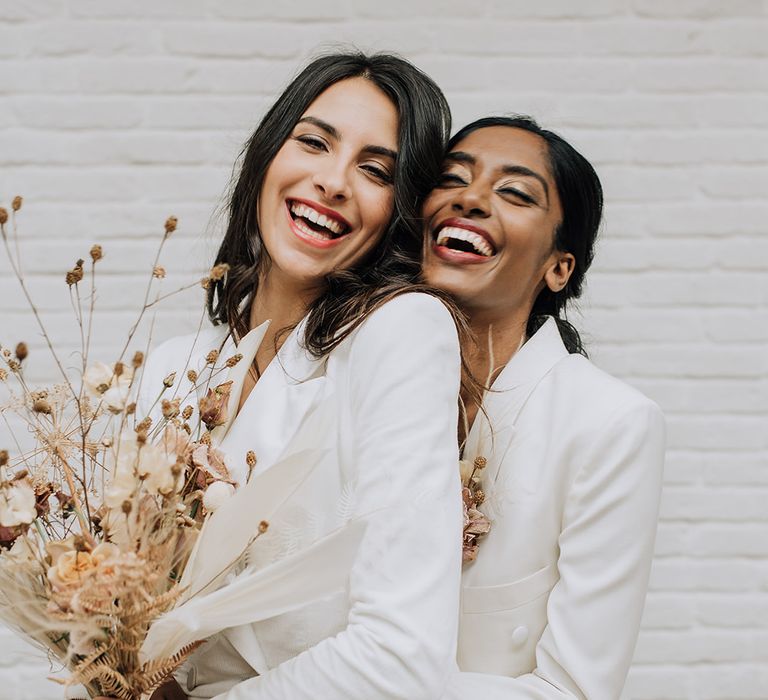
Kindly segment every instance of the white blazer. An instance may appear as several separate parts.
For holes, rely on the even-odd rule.
[[[317,448],[330,454],[271,521],[268,533],[256,541],[247,555],[250,567],[273,562],[319,539],[354,517],[366,518],[368,525],[345,593],[259,623],[227,629],[199,649],[179,677],[190,697],[224,700],[380,699],[429,700],[442,696],[455,659],[461,563],[461,510],[456,433],[460,366],[458,340],[452,317],[440,301],[425,294],[407,293],[382,306],[324,360],[316,360],[300,345],[303,323],[294,330],[255,387],[235,420],[213,432],[236,479],[245,480],[247,451],[253,450],[257,457],[256,474],[269,468],[313,415],[324,414],[326,427],[316,438]],[[205,331],[194,345],[191,337],[171,339],[152,354],[141,389],[145,395],[190,356],[190,366],[203,372],[207,352],[224,342],[220,363],[238,351],[245,355],[240,363],[212,381],[212,385],[232,379],[234,404],[264,329],[253,329],[236,348],[223,329]],[[182,397],[190,387],[185,377],[176,389]]]
[[[480,508],[492,520],[492,530],[480,543],[477,559],[466,566],[463,575],[458,660],[461,672],[451,679],[446,697],[491,700],[588,698],[592,700],[616,700],[620,695],[633,654],[645,597],[655,537],[663,467],[664,423],[659,407],[636,391],[595,367],[581,355],[568,355],[553,319],[549,319],[509,362],[483,400],[491,425],[480,412],[468,436],[463,457],[472,460],[479,454],[489,459],[482,478],[487,502]]]

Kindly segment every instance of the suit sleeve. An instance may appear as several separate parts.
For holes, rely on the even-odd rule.
[[[350,341],[348,359],[348,409],[354,436],[353,462],[357,475],[357,513],[369,523],[349,580],[350,610],[345,630],[262,675],[242,682],[215,700],[349,700],[431,700],[442,696],[449,672],[455,667],[462,523],[457,441],[457,402],[460,372],[459,347],[454,323],[444,305],[431,296],[410,293],[391,301],[372,315]]]
[[[665,435],[663,416],[656,405],[647,400],[615,413],[613,420],[596,435],[585,436],[580,443],[583,454],[581,466],[568,492],[559,544],[559,578],[550,595],[547,606],[548,623],[536,648],[536,667],[532,673],[515,678],[485,674],[457,672],[450,680],[444,699],[451,700],[473,696],[491,700],[546,700],[565,699],[614,700],[620,696],[634,651],[642,613],[653,552],[662,478]]]

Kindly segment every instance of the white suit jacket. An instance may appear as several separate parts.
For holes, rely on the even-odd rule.
[[[214,441],[219,443],[236,478],[245,479],[245,456],[250,449],[257,454],[256,473],[269,469],[311,414],[323,413],[329,427],[317,436],[317,446],[329,454],[271,522],[268,533],[256,541],[248,553],[249,567],[273,562],[319,539],[353,517],[366,518],[368,525],[345,593],[259,623],[224,630],[195,653],[179,678],[191,697],[224,700],[379,699],[430,700],[441,696],[454,666],[461,564],[461,508],[456,435],[460,360],[457,335],[452,318],[441,302],[425,294],[407,293],[381,307],[323,361],[312,358],[300,345],[303,323],[286,340],[275,361],[269,365],[234,421],[214,430]],[[145,394],[190,355],[192,367],[203,371],[205,355],[225,339],[226,330],[205,331],[192,348],[192,337],[173,339],[154,352],[141,390]],[[225,342],[220,362],[239,351],[245,358],[229,372],[217,376],[212,385],[232,379],[234,401],[259,343],[254,329],[235,349],[231,339]],[[185,378],[177,390],[182,397],[189,388]]]
[[[632,657],[644,603],[655,536],[663,468],[664,424],[659,408],[640,393],[601,371],[581,355],[568,355],[553,319],[549,319],[509,362],[483,401],[494,433],[480,412],[468,436],[463,457],[472,460],[480,453],[489,460],[482,479],[487,498],[481,509],[492,521],[492,530],[480,544],[477,560],[466,566],[463,574],[458,661],[461,673],[451,679],[446,697],[491,700],[577,698],[616,700],[620,695]]]

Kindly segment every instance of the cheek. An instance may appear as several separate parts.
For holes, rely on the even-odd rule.
[[[380,188],[379,191],[372,191],[365,197],[360,200],[362,218],[364,226],[369,236],[380,236],[387,227],[393,215],[394,201],[394,192],[389,188]]]
[[[449,196],[446,192],[438,190],[434,190],[426,199],[422,207],[422,217],[425,223],[428,223],[440,210],[449,198]]]

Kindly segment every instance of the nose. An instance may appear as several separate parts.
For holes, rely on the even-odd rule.
[[[338,202],[347,200],[350,196],[350,187],[349,183],[347,165],[339,159],[328,159],[328,161],[316,171],[312,178],[313,185],[320,195],[326,200],[330,202]]]
[[[454,211],[464,216],[472,216],[480,218],[488,217],[490,212],[490,195],[489,188],[482,182],[476,180],[457,191],[457,195],[451,205]]]

